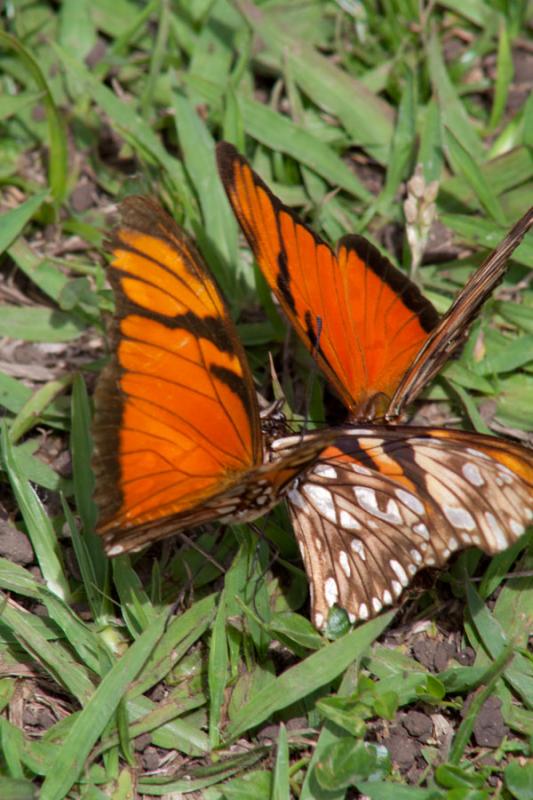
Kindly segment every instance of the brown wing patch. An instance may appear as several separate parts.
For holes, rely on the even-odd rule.
[[[337,605],[346,609],[352,621],[367,619],[397,600],[418,570],[424,567],[443,565],[453,552],[474,545],[491,554],[502,551],[523,534],[533,517],[533,453],[520,446],[490,437],[450,430],[377,426],[372,430],[346,428],[332,445],[325,450],[317,463],[288,494],[291,515],[310,583],[314,623],[323,628],[331,606]]]

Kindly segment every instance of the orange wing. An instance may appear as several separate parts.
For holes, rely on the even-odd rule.
[[[230,201],[267,282],[281,304],[285,313],[348,409],[352,418],[368,418],[385,411],[400,381],[438,321],[438,313],[413,283],[363,237],[354,235],[339,240],[336,253],[297,218],[295,214],[278,200],[233,146],[223,142],[217,148],[219,172]]]
[[[297,218],[295,214],[278,200],[233,146],[223,142],[217,148],[219,172],[232,206],[267,281],[289,319],[349,411],[351,419],[397,418],[466,338],[469,326],[486,298],[503,277],[507,260],[533,223],[533,209],[529,210],[471,278],[442,319],[413,283],[362,236],[346,236],[339,241],[336,253]]]
[[[187,510],[214,491],[234,481],[234,476],[262,463],[261,437],[256,396],[247,363],[226,308],[196,249],[170,217],[149,198],[129,197],[121,206],[122,224],[112,240],[113,256],[109,274],[116,300],[116,315],[111,331],[113,357],[102,373],[95,395],[96,415],[94,434],[96,447],[95,466],[101,531],[148,522]]]
[[[231,319],[216,286],[192,243],[158,204],[148,198],[130,197],[121,206],[122,223],[111,242],[114,257],[108,272],[116,300],[116,313],[111,329],[112,358],[101,374],[95,394],[94,453],[93,463],[96,479],[95,498],[100,511],[99,529],[110,556],[132,550],[182,529],[216,519],[245,521],[261,515],[277,502],[296,475],[310,464],[333,436],[324,432],[281,440],[288,445],[280,456],[269,451],[264,462],[261,422],[252,377]]]

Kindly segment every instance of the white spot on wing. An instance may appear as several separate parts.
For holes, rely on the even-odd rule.
[[[353,551],[364,561],[366,560],[366,555],[364,549],[363,543],[357,538],[353,538],[350,542],[350,546]]]
[[[389,521],[395,524],[402,524],[403,520],[397,504],[394,500],[390,499],[387,504],[386,515],[383,515],[383,519],[386,516],[387,521]]]
[[[109,557],[112,557],[117,556],[123,553],[124,553],[124,549],[123,545],[117,544],[109,548],[108,548],[106,552]]]
[[[363,603],[359,605],[359,617],[362,619],[367,619],[369,615],[367,604]]]
[[[473,448],[467,448],[466,451],[469,454],[476,457],[482,458],[486,460],[493,460],[488,455],[483,452]]]
[[[391,582],[391,586],[395,595],[398,596],[401,594],[402,590],[402,586],[398,581],[394,580]]]
[[[340,510],[340,526],[348,530],[358,530],[362,527],[356,518],[354,517],[348,512],[344,510]]]
[[[413,526],[413,532],[422,537],[424,540],[429,541],[430,537],[429,531],[427,527],[424,523],[418,523]]]
[[[235,504],[231,504],[229,505],[219,506],[218,511],[222,514],[226,515],[230,515],[234,512],[235,512],[238,506]]]
[[[366,476],[371,476],[372,472],[367,468],[358,464],[351,464],[351,468],[357,473]]]
[[[299,491],[295,490],[291,490],[288,494],[288,498],[290,503],[291,503],[298,508],[302,510],[308,510],[308,505],[301,495]]]
[[[521,536],[524,532],[525,529],[523,525],[512,518],[510,520],[510,526],[512,533],[516,536]]]
[[[326,580],[324,588],[326,602],[330,608],[337,602],[338,596],[338,587],[336,582],[334,578],[331,577]]]
[[[326,487],[310,483],[304,485],[303,491],[310,500],[321,515],[335,524],[337,523],[337,516],[332,494]]]
[[[466,462],[462,467],[462,471],[465,478],[474,486],[478,487],[484,485],[485,481],[478,467],[474,464],[470,462]]]
[[[408,586],[409,580],[405,571],[401,564],[395,559],[390,559],[389,564],[396,575],[400,583],[403,587]]]
[[[315,624],[317,628],[322,628],[322,627],[324,623],[324,618],[323,614],[319,613],[318,612],[315,616]]]
[[[343,549],[339,553],[339,561],[341,568],[347,577],[350,578],[351,572],[348,555]]]
[[[510,471],[500,465],[499,469],[500,471],[499,475],[502,481],[507,484],[512,484],[514,479],[515,479],[515,475]]]
[[[446,517],[451,524],[458,529],[473,530],[476,528],[476,524],[471,514],[466,509],[453,507],[445,505],[443,507],[443,511]]]
[[[422,563],[423,558],[422,557],[421,553],[415,549],[410,549],[410,554],[414,561],[419,564]]]
[[[401,502],[413,511],[419,515],[424,514],[425,510],[423,503],[413,494],[402,489],[398,489],[394,491],[396,495]]]
[[[486,512],[485,517],[491,532],[493,538],[491,544],[495,545],[495,549],[502,550],[508,546],[507,538],[498,521],[494,515],[490,512]]]
[[[337,479],[338,475],[336,469],[332,466],[328,464],[318,464],[313,471],[318,476],[334,480]]]
[[[391,594],[389,590],[385,590],[383,594],[383,603],[386,605],[390,605],[393,603],[393,599]]]
[[[377,597],[373,597],[372,600],[372,604],[373,608],[376,613],[380,611],[382,607],[382,603],[380,599]]]
[[[393,524],[401,524],[403,521],[397,504],[394,500],[390,499],[387,504],[387,510],[384,512],[379,508],[375,491],[367,487],[354,486],[354,491],[357,499],[361,507],[370,514],[378,518]]]

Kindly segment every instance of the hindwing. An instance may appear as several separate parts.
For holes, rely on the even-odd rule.
[[[347,611],[352,621],[366,619],[397,600],[416,572],[425,567],[442,566],[453,552],[475,545],[488,554],[501,552],[521,536],[533,517],[533,453],[519,446],[490,437],[449,430],[389,426],[368,429],[346,428],[313,466],[288,494],[291,517],[310,581],[314,623],[322,628],[332,605],[338,605]]]

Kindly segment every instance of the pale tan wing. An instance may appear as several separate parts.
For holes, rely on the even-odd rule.
[[[390,426],[365,430],[348,427],[288,494],[291,516],[311,588],[313,622],[320,628],[326,623],[329,611],[334,604],[344,608],[352,621],[368,619],[386,606],[396,602],[417,571],[425,567],[442,566],[453,552],[475,545],[490,555],[502,551],[523,534],[533,515],[533,452],[500,439],[458,431]]]

